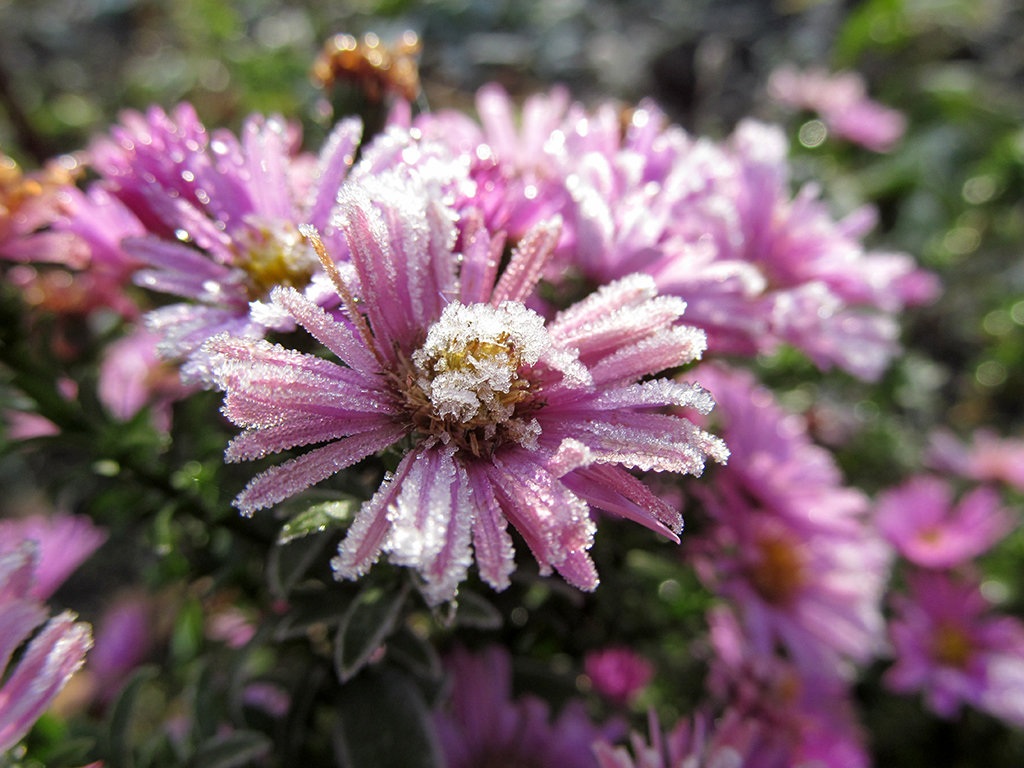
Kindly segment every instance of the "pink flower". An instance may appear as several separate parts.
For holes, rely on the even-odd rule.
[[[50,516],[38,514],[25,517],[0,520],[0,553],[12,553],[25,541],[34,541],[38,553],[34,567],[33,584],[30,589],[31,597],[41,600],[47,600],[67,578],[75,570],[103,544],[108,536],[104,530],[95,526],[88,517],[56,513]]]
[[[449,139],[462,155],[475,159],[471,171],[477,189],[459,205],[479,207],[490,227],[508,229],[513,236],[550,215],[560,214],[566,224],[556,250],[559,279],[565,267],[576,267],[587,279],[603,284],[640,270],[652,275],[661,293],[679,295],[688,302],[688,321],[707,332],[710,351],[751,356],[789,342],[802,350],[821,368],[839,366],[862,378],[877,379],[897,349],[896,311],[932,299],[939,289],[933,276],[919,270],[906,254],[867,253],[858,241],[874,220],[866,208],[836,222],[811,185],[791,195],[786,142],[780,130],[746,120],[726,144],[693,139],[648,102],[627,113],[609,102],[590,112],[566,102],[564,91],[533,99],[524,107],[523,128],[517,133],[510,98],[495,86],[487,86],[477,95],[483,128],[478,130],[467,118],[452,115],[420,117],[416,125],[426,134]]]
[[[654,672],[653,667],[648,660],[626,647],[611,647],[601,650],[588,653],[584,660],[584,669],[597,692],[616,704],[625,705],[631,703],[651,680]]]
[[[521,303],[531,294],[558,237],[557,223],[538,226],[523,238],[499,280],[499,248],[477,219],[464,221],[463,253],[455,254],[456,231],[452,211],[412,176],[379,175],[342,191],[339,223],[348,239],[361,305],[323,255],[345,305],[346,321],[335,321],[293,289],[275,288],[271,301],[325,345],[344,365],[256,340],[219,336],[207,345],[217,386],[226,391],[223,413],[245,430],[226,450],[228,460],[246,460],[293,447],[327,443],[257,476],[234,501],[244,514],[268,507],[406,438],[404,458],[355,518],[333,564],[338,577],[357,579],[386,551],[393,562],[418,569],[431,603],[452,599],[475,554],[482,578],[498,590],[506,586],[514,566],[509,521],[517,528],[546,574],[555,568],[573,585],[590,591],[599,582],[588,552],[594,534],[589,505],[632,519],[675,539],[682,518],[624,469],[701,473],[706,455],[724,461],[725,446],[678,415],[659,412],[671,405],[710,409],[713,401],[699,387],[658,378],[640,383],[639,379],[693,359],[703,347],[701,332],[676,324],[684,306],[677,298],[656,296],[650,279],[636,275],[606,287],[547,322]]]
[[[166,433],[170,428],[172,403],[186,396],[192,389],[182,384],[176,370],[159,356],[157,349],[160,338],[157,334],[139,327],[125,337],[107,346],[99,369],[98,396],[110,413],[119,420],[128,421],[144,407],[151,406],[154,425]]]
[[[106,702],[112,699],[129,673],[145,659],[153,643],[153,624],[157,614],[153,604],[142,595],[131,595],[120,598],[105,611],[97,627],[94,647],[90,655],[84,672],[89,678],[98,697]]]
[[[799,71],[789,66],[773,71],[768,84],[769,93],[777,100],[792,107],[811,110],[819,113],[828,128],[837,135],[877,152],[885,152],[893,148],[905,132],[906,120],[902,113],[884,106],[868,98],[863,78],[855,72],[829,74],[820,70]]]
[[[755,736],[746,766],[820,765],[829,768],[866,768],[869,764],[863,735],[856,721],[849,688],[844,682],[830,675],[818,675],[799,668],[779,655],[766,655],[750,645],[749,638],[732,612],[726,606],[718,606],[709,613],[710,643],[715,654],[708,679],[708,688],[713,700],[722,702],[734,723],[744,724],[748,740]]]
[[[338,187],[352,165],[362,126],[354,118],[341,122],[329,138],[318,161],[297,152],[298,131],[279,118],[249,117],[239,138],[226,131],[207,132],[190,105],[182,104],[170,115],[153,106],[145,115],[127,111],[110,139],[96,142],[89,152],[102,184],[119,202],[109,208],[129,211],[141,231],[117,241],[126,258],[147,268],[135,272],[135,280],[144,287],[186,299],[148,314],[147,325],[162,337],[161,352],[167,356],[189,358],[182,375],[189,381],[203,381],[204,361],[196,354],[204,340],[221,331],[257,336],[281,325],[282,319],[267,311],[265,300],[272,285],[294,285],[315,300],[331,293],[328,286],[317,282],[318,259],[296,230],[304,221],[321,229],[329,243],[335,243],[330,217]],[[95,231],[79,217],[68,226],[97,246]],[[106,242],[93,249],[106,251]]]
[[[569,704],[553,721],[546,702],[530,695],[513,700],[511,691],[512,673],[509,654],[495,645],[476,656],[459,648],[448,657],[447,664],[452,680],[451,694],[444,708],[435,715],[435,723],[448,768],[483,768],[487,766],[529,766],[537,768],[594,768],[595,761],[590,745],[601,738],[613,738],[619,730],[615,723],[600,729],[589,720],[580,702]]]
[[[890,550],[867,524],[867,499],[855,489],[845,487],[829,454],[809,440],[803,419],[783,412],[766,389],[756,387],[751,376],[706,365],[698,371],[720,404],[725,438],[732,451],[729,464],[715,473],[709,484],[697,489],[714,524],[695,562],[700,576],[717,593],[735,602],[752,651],[768,657],[781,645],[798,668],[819,677],[848,676],[850,662],[864,663],[882,648],[884,628],[880,605],[889,570]]]
[[[1017,438],[1001,438],[992,430],[981,429],[974,431],[969,444],[963,444],[950,432],[940,431],[933,434],[928,459],[929,466],[941,471],[952,472],[960,476],[981,482],[1000,482],[1024,492],[1024,440]]]
[[[91,644],[89,624],[75,622],[75,615],[68,611],[50,619],[29,643],[13,671],[7,668],[12,654],[47,617],[49,611],[32,596],[33,573],[36,565],[35,548],[30,542],[0,554],[0,674],[6,674],[0,693],[0,754],[16,744],[46,710],[74,672],[80,667]]]
[[[1017,619],[992,613],[976,584],[958,581],[946,573],[929,571],[909,574],[908,579],[909,594],[894,596],[895,615],[889,626],[896,660],[885,676],[885,682],[892,690],[903,693],[922,691],[929,707],[942,717],[953,717],[965,702],[1017,726],[1024,725],[1024,625]]]
[[[876,519],[880,530],[902,555],[915,564],[927,568],[941,569],[955,567],[985,552],[1013,527],[1013,519],[1001,506],[999,495],[992,489],[984,487],[978,488],[965,495],[955,507],[952,502],[952,489],[946,481],[936,477],[918,476],[879,497]]]

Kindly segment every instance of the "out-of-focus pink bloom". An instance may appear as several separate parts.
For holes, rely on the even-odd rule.
[[[252,618],[239,608],[228,605],[215,610],[209,617],[206,623],[206,633],[208,637],[216,641],[223,642],[232,648],[240,648],[249,642],[256,633],[256,625]]]
[[[416,124],[425,134],[450,138],[462,154],[483,159],[472,167],[477,190],[461,203],[482,210],[488,225],[513,230],[557,213],[566,223],[556,249],[558,269],[549,276],[557,280],[569,265],[602,284],[641,270],[654,277],[660,293],[680,295],[688,302],[688,320],[706,331],[712,352],[752,355],[789,342],[804,351],[822,368],[837,365],[864,379],[877,378],[898,348],[895,314],[906,306],[931,300],[939,289],[934,277],[919,270],[906,254],[867,253],[858,241],[874,220],[866,208],[836,222],[810,186],[791,196],[786,141],[778,129],[747,120],[725,144],[692,139],[649,102],[628,113],[609,103],[591,112],[567,103],[563,91],[534,99],[524,107],[523,129],[517,132],[510,97],[494,85],[479,92],[482,130],[458,115],[422,116]]]
[[[622,730],[616,722],[599,729],[588,717],[580,702],[570,703],[553,721],[546,701],[527,695],[513,700],[511,692],[512,675],[509,654],[499,647],[491,647],[476,656],[458,648],[447,658],[447,666],[452,679],[451,693],[444,707],[435,714],[435,725],[448,768],[483,768],[487,766],[530,766],[534,768],[594,768],[595,760],[591,746],[596,740],[616,738]]]
[[[509,521],[522,534],[545,574],[555,569],[570,583],[586,591],[597,587],[597,573],[588,553],[594,533],[590,505],[633,520],[675,539],[683,521],[625,468],[700,474],[706,458],[725,460],[725,445],[678,414],[661,412],[672,405],[708,412],[714,403],[699,386],[661,379],[639,380],[691,360],[703,349],[702,333],[677,323],[683,304],[675,297],[656,297],[652,280],[638,274],[603,288],[547,323],[522,303],[532,294],[558,236],[557,222],[540,225],[523,238],[499,278],[500,242],[479,226],[463,234],[463,253],[455,254],[456,231],[452,211],[424,184],[380,174],[342,191],[340,225],[348,239],[361,305],[335,271],[336,287],[345,304],[346,322],[336,321],[293,289],[275,288],[271,301],[331,350],[345,365],[255,340],[218,336],[206,345],[218,387],[226,391],[223,413],[245,430],[226,450],[228,460],[247,460],[297,446],[327,443],[255,477],[234,502],[245,515],[272,505],[407,437],[411,446],[394,472],[358,513],[332,564],[338,577],[358,579],[386,551],[393,562],[418,569],[429,601],[437,603],[452,599],[475,556],[482,578],[498,590],[507,586],[514,567]]]
[[[868,98],[863,78],[856,72],[827,73],[821,70],[800,71],[787,65],[778,69],[769,77],[768,92],[781,103],[800,109],[807,109],[818,113],[829,130],[850,141],[877,152],[888,152],[899,141],[906,129],[906,119],[901,112],[884,106]]]
[[[927,459],[929,465],[938,470],[957,474],[962,477],[982,482],[1000,482],[1024,492],[1024,439],[1001,437],[991,430],[979,429],[973,433],[969,444],[962,443],[951,432],[939,431],[933,434]]]
[[[778,655],[767,656],[750,646],[748,634],[727,607],[719,606],[708,614],[711,644],[714,654],[707,686],[713,698],[724,703],[727,710],[757,738],[757,749],[751,752],[749,761],[741,764],[745,767],[807,765],[818,765],[830,768],[866,768],[870,761],[864,745],[864,737],[855,719],[850,692],[844,682],[830,675],[816,675],[800,669]]]
[[[926,571],[908,575],[908,593],[893,597],[895,615],[889,626],[896,660],[883,679],[892,690],[903,693],[922,692],[929,707],[943,717],[954,717],[962,704],[969,704],[1017,726],[1024,725],[1024,624],[1014,618],[992,613],[977,584],[955,580],[946,572]]]
[[[74,186],[74,179],[81,167],[78,159],[70,155],[59,157],[40,170],[26,174],[13,159],[0,151],[0,257],[18,261],[52,261],[63,263],[69,258],[69,243],[67,238],[44,231],[59,216],[66,199],[67,190]]]
[[[130,672],[146,658],[153,641],[154,608],[150,601],[139,595],[131,595],[117,600],[103,615],[97,627],[94,646],[83,673],[88,676],[97,695],[104,700],[108,700],[114,696]]]
[[[818,677],[848,676],[850,662],[867,663],[881,648],[885,637],[881,604],[892,552],[867,523],[868,500],[860,492],[845,486],[829,454],[809,440],[803,418],[783,412],[767,389],[756,387],[751,375],[703,365],[697,374],[718,400],[725,438],[732,451],[729,463],[697,490],[714,522],[707,539],[698,550],[696,569],[711,589],[735,603],[752,651],[768,657],[781,645],[799,669]]]
[[[75,616],[68,610],[50,619],[30,642],[13,670],[7,670],[12,654],[48,616],[48,610],[31,595],[36,560],[34,543],[22,542],[15,548],[0,554],[0,675],[7,674],[0,692],[0,754],[16,744],[46,710],[74,672],[80,667],[91,644],[90,625],[75,621]]]
[[[584,660],[584,669],[596,691],[618,705],[628,705],[638,696],[653,677],[653,666],[647,659],[626,647],[614,647],[588,653]]]
[[[38,562],[35,566],[31,596],[40,600],[47,600],[67,578],[75,570],[103,544],[107,537],[106,532],[93,524],[89,517],[56,513],[50,516],[38,514],[25,517],[0,520],[0,553],[11,553],[27,539],[35,542],[38,552]]]
[[[10,439],[23,440],[60,434],[60,430],[58,426],[44,416],[28,411],[20,411],[11,409],[3,412],[3,417],[6,424],[7,434]],[[72,400],[77,397],[78,389],[76,382],[68,378],[60,378],[57,382],[57,390],[66,400]]]
[[[985,552],[1013,527],[1013,519],[1003,507],[999,496],[992,488],[980,487],[967,494],[954,507],[951,487],[946,481],[937,477],[919,476],[881,495],[878,501],[876,519],[880,530],[902,555],[915,564],[927,568],[942,569],[957,566]]]
[[[127,336],[111,344],[106,348],[99,372],[98,395],[102,403],[114,417],[122,421],[128,421],[144,407],[151,406],[154,425],[165,432],[170,428],[172,404],[187,395],[192,389],[182,384],[176,370],[157,353],[160,335],[138,327]]]
[[[242,700],[245,705],[259,709],[276,718],[283,718],[288,712],[291,705],[291,698],[286,690],[275,684],[266,682],[253,682],[246,685],[242,693]]]

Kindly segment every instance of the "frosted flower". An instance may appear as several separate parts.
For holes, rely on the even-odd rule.
[[[879,496],[876,518],[879,529],[904,557],[922,567],[940,569],[955,567],[985,552],[1013,527],[1012,517],[1002,508],[998,494],[990,488],[977,488],[967,494],[954,507],[951,488],[947,482],[937,477],[919,476]]]
[[[475,655],[459,648],[446,659],[453,688],[444,708],[435,714],[435,723],[448,768],[486,768],[490,766],[513,766],[525,768],[596,768],[590,745],[599,739],[617,736],[618,728],[614,724],[601,729],[589,720],[580,702],[567,705],[556,718],[552,718],[547,703],[530,695],[512,699],[512,673],[509,654],[499,647],[493,646]]]
[[[993,613],[976,584],[957,581],[945,572],[930,571],[909,574],[907,594],[893,597],[895,615],[889,626],[896,661],[883,678],[890,689],[901,693],[922,692],[929,707],[942,717],[954,717],[962,704],[972,705],[1017,726],[1024,726],[1024,626],[1018,619]]]
[[[221,331],[257,336],[271,328],[287,329],[288,319],[275,315],[266,302],[271,287],[281,284],[295,286],[315,301],[331,294],[328,285],[315,279],[320,263],[297,229],[299,222],[313,224],[342,251],[330,221],[337,189],[351,167],[362,130],[358,119],[341,121],[325,144],[318,160],[296,152],[298,132],[279,118],[252,116],[244,124],[240,138],[222,129],[209,134],[190,105],[182,104],[170,115],[153,106],[145,115],[127,111],[109,140],[99,141],[90,149],[91,162],[101,176],[101,183],[138,222],[142,232],[118,241],[127,257],[146,267],[134,273],[138,285],[187,300],[155,310],[146,317],[150,329],[162,335],[161,353],[170,357],[190,358],[182,371],[187,381],[203,381],[205,361],[196,354],[204,340]],[[72,225],[81,232],[89,227],[78,218]]]
[[[59,588],[72,572],[86,560],[106,541],[107,535],[106,531],[94,525],[89,517],[56,513],[49,516],[38,514],[25,517],[0,520],[0,553],[14,552],[24,541],[33,541],[36,548],[33,579],[29,594],[35,599],[46,600]]]
[[[9,669],[11,656],[47,618],[48,610],[32,596],[33,574],[36,562],[34,544],[25,543],[0,555],[0,675],[7,675],[0,690],[0,755],[14,746],[46,710],[69,679],[81,665],[91,645],[89,624],[77,622],[73,613],[66,611],[50,619],[31,640],[13,669]]]
[[[500,250],[478,220],[464,222],[463,253],[455,254],[456,230],[452,213],[427,187],[383,174],[342,190],[339,225],[347,237],[362,303],[357,304],[325,253],[322,257],[346,306],[347,321],[336,321],[291,288],[275,288],[271,300],[326,346],[343,364],[254,340],[220,336],[208,343],[217,387],[226,391],[224,414],[246,430],[227,447],[228,460],[251,459],[290,448],[326,443],[257,476],[234,501],[245,515],[270,506],[401,440],[404,458],[355,518],[333,564],[338,577],[358,579],[385,551],[393,562],[419,570],[432,603],[452,599],[475,554],[482,578],[498,590],[507,586],[514,566],[509,521],[521,533],[545,574],[554,569],[579,589],[595,589],[598,577],[587,552],[594,534],[589,505],[632,519],[676,540],[682,517],[631,475],[626,468],[700,474],[706,457],[725,460],[724,444],[663,407],[677,405],[708,411],[713,402],[700,387],[662,379],[638,380],[695,358],[703,348],[701,332],[676,324],[684,304],[672,297],[656,297],[651,279],[637,275],[608,286],[547,322],[521,304],[532,292],[559,233],[556,223],[536,227],[521,240],[502,276],[497,276]]]
[[[806,109],[819,113],[827,128],[837,135],[874,151],[883,152],[892,149],[902,136],[906,128],[906,119],[899,111],[888,108],[868,97],[864,80],[857,72],[829,73],[819,70],[800,71],[787,65],[776,70],[769,78],[768,89],[770,95],[780,102],[795,108]]]
[[[486,86],[477,97],[482,129],[459,115],[424,116],[416,123],[424,132],[449,139],[464,154],[483,157],[472,170],[478,189],[464,204],[478,206],[491,226],[514,231],[558,213],[566,225],[556,250],[559,267],[574,266],[595,283],[606,283],[640,270],[653,276],[660,293],[679,295],[688,302],[688,321],[708,332],[708,349],[717,353],[752,355],[789,343],[804,351],[820,368],[838,366],[862,378],[876,379],[898,349],[895,312],[932,299],[939,290],[934,277],[917,269],[908,255],[865,251],[859,240],[873,222],[873,213],[866,208],[836,222],[812,185],[791,194],[786,140],[779,129],[751,121],[744,121],[726,143],[691,138],[648,101],[629,111],[607,102],[591,112],[568,102],[562,90],[532,99],[523,108],[522,128],[517,131],[509,97],[496,86]]]
[[[890,550],[867,523],[868,500],[856,490],[845,487],[829,454],[810,441],[802,418],[783,412],[766,389],[756,387],[750,376],[705,365],[698,373],[721,406],[724,436],[732,451],[729,463],[697,491],[714,523],[706,543],[698,552],[697,571],[713,591],[735,602],[753,651],[768,657],[780,645],[800,669],[821,677],[849,675],[849,662],[866,662],[882,647],[884,632],[881,601],[888,574]]]

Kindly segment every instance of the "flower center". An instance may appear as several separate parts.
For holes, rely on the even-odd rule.
[[[769,603],[780,604],[789,601],[805,582],[804,558],[797,545],[782,535],[763,536],[757,543],[758,553],[757,560],[751,565],[750,576],[753,586],[760,596]]]
[[[426,341],[412,356],[413,369],[407,397],[417,428],[424,433],[436,435],[446,442],[450,440],[478,455],[488,453],[502,440],[513,440],[525,446],[532,444],[540,430],[536,420],[524,418],[530,409],[530,383],[527,376],[531,368],[552,345],[540,316],[518,303],[506,302],[497,307],[484,304],[465,305],[455,302],[446,307],[438,321],[428,329]]]
[[[289,286],[300,290],[308,285],[319,264],[316,254],[297,230],[286,224],[262,224],[249,228],[248,237],[243,238],[235,265],[243,270],[246,276],[245,285],[250,300],[261,300],[267,298],[272,288],[279,285]]]
[[[939,626],[933,638],[932,649],[934,656],[940,663],[950,667],[963,668],[971,656],[971,640],[960,628],[950,624],[944,624]]]

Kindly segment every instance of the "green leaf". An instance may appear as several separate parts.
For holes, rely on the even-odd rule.
[[[135,764],[131,748],[132,738],[131,732],[135,716],[139,707],[139,696],[144,686],[157,675],[157,668],[149,666],[138,669],[121,691],[110,710],[107,733],[107,756],[105,763],[111,768],[132,768]]]
[[[271,549],[267,561],[267,579],[272,594],[279,599],[287,599],[312,566],[322,556],[329,537],[321,535],[316,535],[286,544],[279,544]]]
[[[188,765],[197,768],[239,768],[250,765],[270,750],[271,742],[267,736],[259,732],[239,730],[226,734],[215,736],[202,743],[197,749]]]
[[[454,625],[478,629],[491,630],[500,628],[503,622],[502,614],[488,601],[478,594],[470,591],[464,591],[459,594],[457,607],[454,618]]]
[[[304,511],[296,515],[283,525],[276,541],[280,544],[285,544],[311,534],[323,532],[332,527],[340,527],[350,519],[354,511],[360,505],[361,501],[353,497],[343,499],[324,502],[311,506]]]
[[[385,668],[370,670],[341,688],[334,742],[338,764],[344,768],[438,768],[443,762],[428,709],[420,691],[413,682],[394,670]]]
[[[416,676],[430,680],[439,680],[442,674],[442,664],[436,649],[428,640],[421,637],[410,629],[403,626],[390,637],[387,644],[387,651],[388,657],[402,666]]]
[[[398,589],[367,584],[350,604],[341,618],[335,643],[335,667],[339,680],[344,683],[352,679],[369,661],[372,656],[394,629],[409,590],[408,582],[404,582]]]

